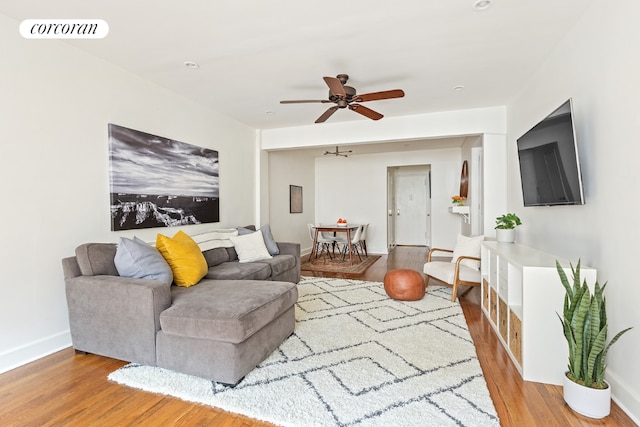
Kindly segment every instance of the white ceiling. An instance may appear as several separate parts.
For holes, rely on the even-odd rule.
[[[579,18],[593,0],[495,0],[489,9],[479,12],[472,8],[474,0],[326,0],[319,2],[292,0],[183,0],[109,0],[97,1],[75,0],[0,0],[0,13],[19,21],[36,18],[103,19],[109,24],[109,36],[100,40],[74,40],[69,43],[169,89],[182,94],[252,127],[261,129],[309,125],[328,108],[329,104],[306,104],[280,105],[279,100],[304,99],[326,99],[329,91],[321,77],[345,73],[350,75],[349,85],[364,93],[401,88],[406,94],[405,98],[367,102],[366,106],[389,117],[508,104],[563,36]],[[326,122],[370,120],[349,110],[340,110]],[[185,68],[184,61],[196,61],[201,67],[196,70]],[[463,90],[452,90],[457,85],[465,86]]]

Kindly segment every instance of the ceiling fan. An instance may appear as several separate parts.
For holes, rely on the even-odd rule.
[[[357,95],[355,88],[345,85],[349,77],[347,74],[340,74],[335,77],[322,77],[329,88],[329,98],[324,100],[291,100],[280,101],[281,104],[306,103],[332,103],[336,104],[324,112],[314,123],[320,123],[325,122],[336,110],[347,108],[373,120],[377,120],[382,119],[383,115],[360,104],[360,102],[397,98],[404,97],[404,91],[399,89]]]
[[[348,155],[344,153],[352,153],[352,150],[344,151],[339,151],[338,147],[337,145],[335,151],[326,151],[322,154],[325,155],[331,155],[348,157]]]

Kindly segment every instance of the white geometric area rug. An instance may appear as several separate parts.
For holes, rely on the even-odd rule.
[[[434,285],[428,287],[428,293],[421,301],[405,302],[392,300],[386,295],[382,283],[351,280],[303,277],[299,285],[299,298],[296,308],[296,331],[269,357],[233,388],[202,379],[154,367],[130,364],[108,375],[110,380],[133,387],[215,407],[284,426],[499,426],[499,420],[489,394],[460,305],[450,301],[451,288]]]

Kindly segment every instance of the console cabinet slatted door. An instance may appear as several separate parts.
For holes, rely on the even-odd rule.
[[[500,243],[493,241],[485,241],[482,247],[482,310],[488,318],[499,340],[510,356],[524,380],[552,384],[561,385],[568,358],[567,345],[556,313],[562,314],[564,297],[564,289],[560,281],[556,268],[557,259],[570,279],[571,277],[570,261],[562,259],[551,254],[517,243]],[[586,280],[590,287],[594,285],[597,273],[595,269],[581,265],[581,278]],[[571,260],[573,264],[577,264],[578,260]]]
[[[498,322],[499,330],[500,334],[505,342],[507,342],[509,338],[508,337],[508,324],[509,314],[506,302],[501,298],[499,298],[498,309]]]
[[[522,367],[522,347],[521,334],[522,324],[520,319],[516,316],[514,312],[510,312],[509,317],[509,322],[511,326],[509,333],[509,349],[517,362]]]
[[[487,279],[483,279],[482,293],[483,307],[486,312],[489,308],[489,295],[488,286],[489,286],[486,280]]]
[[[490,299],[489,303],[490,307],[490,318],[494,328],[497,323],[497,294],[496,290],[492,287],[490,287]]]

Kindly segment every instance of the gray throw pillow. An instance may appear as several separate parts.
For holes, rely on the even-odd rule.
[[[237,227],[238,235],[245,235],[250,234],[256,231],[257,230],[252,230],[248,228],[244,227]]]
[[[279,249],[276,242],[273,238],[269,223],[261,227],[260,230],[262,232],[265,245],[270,254],[271,255],[275,255],[279,254]]]
[[[121,276],[125,277],[149,279],[161,281],[165,283],[171,284],[173,280],[173,274],[171,269],[164,258],[156,248],[136,237],[132,240],[121,236],[114,260],[116,268]]]

